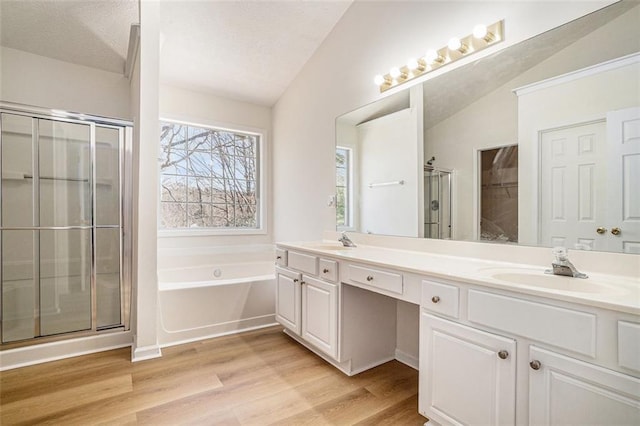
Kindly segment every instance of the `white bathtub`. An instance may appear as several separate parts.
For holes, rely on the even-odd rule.
[[[159,328],[159,340],[162,347],[268,326],[275,324],[275,279],[274,248],[270,245],[160,250],[159,252],[158,270],[160,323]]]
[[[256,281],[263,281],[275,278],[275,268],[274,263],[271,259],[270,261],[253,261],[245,263],[241,262],[221,264],[212,263],[211,265],[176,268],[158,270],[159,291],[177,290],[182,290],[190,288],[238,284]]]

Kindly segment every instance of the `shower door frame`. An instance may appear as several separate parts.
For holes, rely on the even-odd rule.
[[[0,185],[0,231],[8,230],[23,230],[28,231],[81,229],[90,231],[91,249],[91,271],[90,278],[91,298],[90,302],[91,312],[91,329],[72,331],[46,336],[38,336],[40,329],[40,273],[34,274],[35,294],[34,337],[22,340],[3,343],[2,319],[0,315],[0,351],[7,349],[81,337],[93,336],[106,333],[129,331],[131,318],[132,278],[132,258],[133,184],[133,125],[131,121],[73,112],[38,107],[0,101],[0,113],[22,116],[37,120],[43,119],[90,126],[90,167],[89,174],[91,181],[91,226],[63,226],[43,227],[34,225],[30,227],[2,227],[2,185]],[[120,319],[120,324],[110,326],[98,327],[97,308],[96,229],[119,229]],[[96,126],[118,130],[119,138],[118,166],[119,206],[119,225],[96,225]],[[37,186],[39,179],[39,170],[33,169],[33,176],[34,196],[34,211],[39,209],[39,190]],[[40,145],[38,130],[32,121],[32,142],[36,140],[35,147]],[[33,151],[31,160],[38,165],[38,151]],[[2,151],[0,143],[0,182],[2,174]],[[40,264],[40,256],[38,255],[37,264],[33,267],[39,272]],[[0,266],[0,283],[2,283],[3,268]],[[3,291],[0,291],[0,306],[2,306]],[[0,119],[0,139],[2,132],[2,123]],[[0,232],[0,247],[2,247],[2,233]],[[40,249],[34,245],[34,253]]]

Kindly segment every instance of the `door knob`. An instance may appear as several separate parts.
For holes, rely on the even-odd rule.
[[[615,227],[611,229],[611,233],[616,236],[621,234],[621,229],[617,227]]]
[[[596,230],[597,233],[601,235],[606,233],[607,231],[607,229],[603,227],[598,227]]]

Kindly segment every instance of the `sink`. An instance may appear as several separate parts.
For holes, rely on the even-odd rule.
[[[589,278],[585,279],[546,274],[541,270],[535,270],[503,268],[486,268],[481,271],[489,277],[502,282],[560,291],[579,293],[617,293],[624,292],[623,289],[611,283],[606,283],[599,280]]]

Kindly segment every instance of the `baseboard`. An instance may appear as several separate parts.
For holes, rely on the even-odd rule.
[[[132,346],[133,339],[131,331],[125,331],[105,334],[39,344],[0,351],[0,371],[8,370],[18,368],[94,353]]]
[[[140,347],[134,346],[132,352],[132,357],[131,362],[137,362],[157,358],[161,357],[162,355],[161,349],[159,345],[151,345]]]
[[[398,349],[395,349],[395,359],[404,364],[416,370],[419,370],[419,359],[412,355]]]

